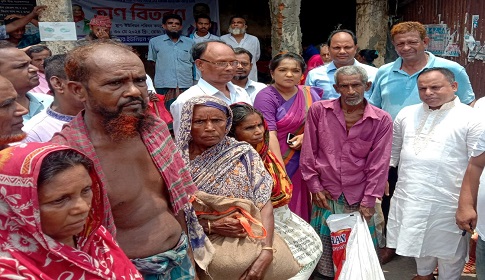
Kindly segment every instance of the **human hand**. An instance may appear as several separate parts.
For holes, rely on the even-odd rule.
[[[469,207],[459,206],[456,212],[456,213],[455,217],[456,223],[461,230],[465,230],[473,235],[473,231],[476,227],[477,218],[477,214],[474,208],[473,207]]]
[[[359,211],[364,218],[365,218],[368,223],[374,214],[375,212],[375,207],[366,207],[362,205],[360,205],[360,207]]]
[[[47,7],[46,5],[42,5],[40,6],[35,6],[32,11],[31,13],[35,14],[36,16],[41,14],[41,12],[45,10]]]
[[[325,190],[315,193],[312,193],[312,202],[316,205],[321,208],[325,208],[326,209],[331,210],[327,202],[327,198],[331,200],[332,198],[329,192]]]
[[[271,250],[262,250],[259,256],[258,257],[249,268],[247,268],[245,272],[241,275],[240,280],[258,280],[263,279],[265,274],[266,270],[273,260],[273,251]]]
[[[243,238],[247,236],[247,233],[237,217],[242,214],[237,212],[230,215],[220,219],[211,222],[211,232],[216,233],[222,236],[229,237],[239,238]]]
[[[148,91],[149,100],[152,102],[159,102],[160,100],[156,93],[157,92],[152,91]]]
[[[301,148],[303,140],[303,134],[299,134],[301,135],[297,135],[290,139],[289,139],[291,144],[289,144],[289,147],[295,150],[301,150]]]
[[[389,196],[390,194],[389,187],[389,183],[390,182],[386,181],[385,192],[384,191],[385,196]]]

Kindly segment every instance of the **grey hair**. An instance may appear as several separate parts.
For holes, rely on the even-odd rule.
[[[334,75],[334,80],[336,85],[337,84],[339,75],[349,76],[352,75],[360,75],[363,83],[367,83],[368,81],[368,76],[366,71],[363,67],[354,65],[349,65],[351,66],[345,66],[338,68]]]

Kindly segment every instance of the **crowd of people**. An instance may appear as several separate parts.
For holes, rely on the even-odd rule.
[[[273,57],[268,65],[272,80],[268,85],[258,82],[256,64],[261,53],[258,38],[246,33],[247,23],[243,16],[231,17],[227,34],[219,37],[211,33],[213,21],[203,8],[194,9],[195,25],[189,36],[182,36],[182,17],[168,13],[161,20],[165,33],[150,40],[148,57],[155,69],[153,82],[137,52],[110,35],[111,20],[100,15],[85,23],[91,29],[72,51],[54,55],[44,44],[23,48],[15,34],[47,7],[39,6],[26,16],[1,26],[0,40],[0,272],[2,279],[320,279],[335,279],[331,234],[327,222],[331,215],[358,211],[365,219],[381,263],[389,262],[395,254],[415,258],[417,269],[414,280],[459,279],[466,264],[475,267],[478,279],[485,279],[485,215],[485,191],[478,186],[485,163],[485,128],[482,101],[477,101],[464,67],[425,51],[429,40],[420,22],[401,22],[392,27],[390,37],[400,58],[377,69],[372,63],[379,53],[365,48],[358,53],[357,38],[351,30],[341,29],[333,31],[317,53],[306,62],[300,54],[285,51]]]

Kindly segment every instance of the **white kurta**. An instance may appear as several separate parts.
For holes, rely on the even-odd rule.
[[[393,143],[391,161],[391,166],[399,166],[398,171],[399,176],[395,191],[392,198],[387,229],[388,247],[395,248],[398,255],[417,257],[431,256],[446,259],[453,257],[457,249],[458,244],[462,235],[455,222],[455,216],[461,184],[473,148],[484,127],[474,115],[474,110],[470,107],[461,103],[456,97],[455,100],[443,105],[439,110],[430,110],[426,104],[419,104],[406,107],[399,112],[394,123]]]

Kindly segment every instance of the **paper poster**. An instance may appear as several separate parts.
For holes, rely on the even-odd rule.
[[[75,22],[39,22],[39,29],[41,41],[73,41],[77,40]]]
[[[430,40],[428,45],[427,50],[435,55],[443,56],[443,55],[448,44],[448,35],[449,31],[446,24],[430,24],[425,26],[427,35]]]

